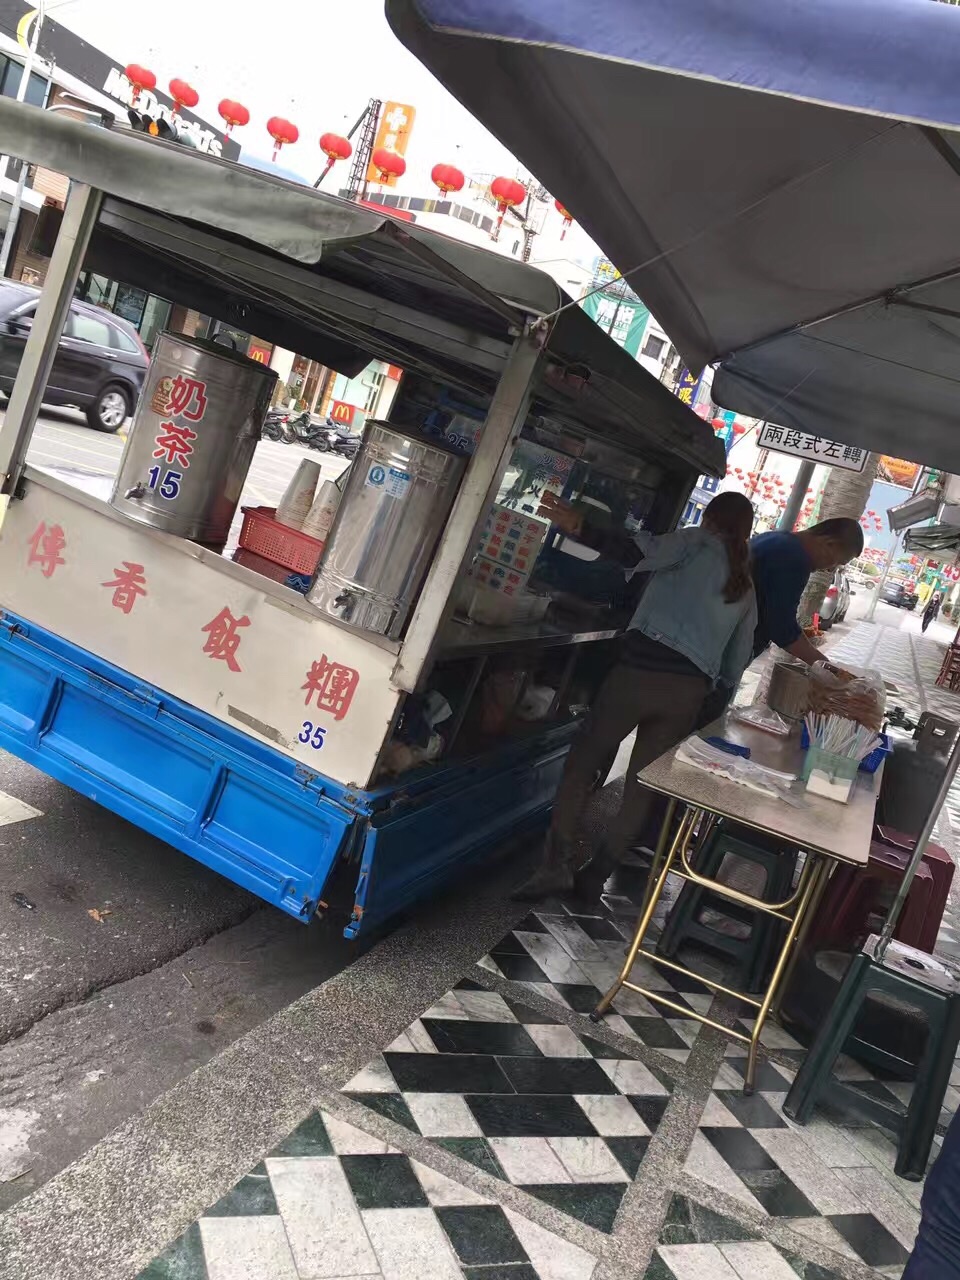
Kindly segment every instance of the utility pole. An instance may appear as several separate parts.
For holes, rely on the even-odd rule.
[[[752,499],[755,495],[758,487],[762,479],[769,457],[769,450],[764,449],[759,452],[758,456],[756,472],[755,471],[756,478],[751,484],[748,496]]]
[[[880,578],[875,582],[875,588],[872,593],[868,609],[864,617],[864,622],[874,622],[876,607],[892,568],[900,552],[903,536],[902,530],[897,534]]]
[[[798,518],[803,501],[814,474],[815,462],[804,461],[800,465],[789,497],[785,508],[778,523],[777,528],[783,531],[792,532]]]
[[[615,308],[606,331],[608,335],[612,336],[625,296],[626,290],[626,284],[621,276],[620,283],[620,289]]]

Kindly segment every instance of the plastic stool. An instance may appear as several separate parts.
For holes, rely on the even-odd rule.
[[[657,951],[666,958],[672,958],[686,941],[698,941],[731,957],[737,965],[737,979],[746,991],[754,992],[762,989],[780,930],[780,922],[725,900],[696,884],[686,882],[667,920]],[[785,901],[790,896],[798,855],[797,847],[787,846],[753,829],[744,828],[725,820],[719,820],[708,834],[696,859],[695,870],[707,877],[716,879],[727,856],[761,866],[765,874],[763,888],[755,896],[769,902]],[[751,925],[749,937],[734,937],[701,922],[701,913],[708,908],[727,918]]]
[[[883,904],[885,888],[891,902],[899,887],[909,855],[878,841],[871,844],[868,866],[863,868],[844,866],[838,867],[831,880],[807,940],[809,949],[840,947],[851,951],[860,947],[870,934],[869,918],[874,912],[885,915]],[[933,914],[934,874],[924,860],[919,867],[895,932],[896,940],[932,953],[939,922],[934,926],[931,944],[926,946],[927,921]]]
[[[891,942],[881,963],[875,959],[876,935],[872,935],[862,951],[855,956],[784,1103],[783,1112],[798,1124],[806,1124],[819,1100],[829,1092],[830,1102],[845,1101],[899,1136],[895,1173],[913,1182],[923,1179],[960,1037],[960,980],[934,957],[898,942]],[[914,1090],[906,1115],[877,1098],[868,1096],[832,1077],[834,1064],[852,1036],[867,995],[877,992],[926,1016],[926,1042],[915,1072]],[[890,1067],[902,1074],[910,1065],[899,1059]],[[878,1056],[891,1057],[878,1049]]]
[[[923,857],[923,864],[930,869],[934,881],[930,906],[923,924],[922,941],[917,941],[904,937],[899,939],[926,951],[933,952],[949,896],[956,868],[951,857],[943,847],[933,842],[928,842]],[[914,835],[878,825],[875,830],[876,839],[905,855],[903,866],[915,847],[916,839]]]

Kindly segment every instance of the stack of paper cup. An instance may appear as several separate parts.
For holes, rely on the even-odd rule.
[[[319,463],[305,458],[300,463],[296,472],[287,487],[276,510],[275,519],[288,527],[301,530],[311,509],[322,469]]]
[[[321,486],[314,502],[302,526],[303,532],[325,543],[337,511],[341,495],[334,481],[325,481]]]

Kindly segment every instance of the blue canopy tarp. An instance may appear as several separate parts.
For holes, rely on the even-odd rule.
[[[387,15],[401,39],[579,220],[654,312],[691,368],[718,363],[713,394],[724,406],[854,444],[960,472],[960,134],[960,8],[926,0],[561,0],[387,0]]]

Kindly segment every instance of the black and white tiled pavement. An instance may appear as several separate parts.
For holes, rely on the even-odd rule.
[[[891,1174],[895,1152],[892,1141],[879,1129],[848,1116],[828,1120],[820,1111],[807,1126],[795,1126],[780,1110],[795,1073],[778,1063],[766,1062],[762,1066],[755,1095],[745,1098],[742,1093],[745,1059],[728,1056],[720,1067],[686,1160],[686,1171],[757,1212],[788,1224],[793,1231],[830,1248],[839,1255],[875,1269],[878,1275],[899,1277],[912,1246],[918,1218],[917,1188]],[[850,1061],[846,1079],[860,1078],[867,1089],[884,1087]]]
[[[481,959],[480,966],[502,978],[522,982],[530,990],[579,1013],[589,1013],[616,979],[635,924],[636,906],[624,895],[609,895],[605,901],[606,913],[600,916],[577,915],[559,903],[550,904],[550,909],[532,912]],[[608,1027],[681,1063],[686,1060],[701,1025],[679,1013],[675,1015],[634,992],[620,991],[605,1022]],[[706,985],[651,965],[640,959],[634,970],[638,984],[662,993],[679,1008],[705,1013],[713,999]]]
[[[142,1280],[599,1280],[898,1280],[916,1232],[922,1186],[894,1177],[894,1142],[888,1133],[854,1116],[823,1109],[803,1128],[786,1119],[781,1107],[803,1049],[783,1028],[768,1023],[762,1038],[766,1050],[755,1095],[743,1097],[744,1046],[633,993],[622,992],[601,1029],[585,1017],[615,976],[633,928],[642,873],[628,867],[595,915],[552,901],[521,918],[462,981],[436,1001],[303,1123],[142,1273]],[[913,713],[929,705],[928,672],[935,660],[903,634],[860,626],[835,653],[849,661],[877,665],[901,688],[899,699]],[[684,1009],[705,1012],[712,1000],[704,986],[643,964],[643,982]],[[882,1080],[848,1059],[841,1074],[858,1088],[906,1103],[910,1086]],[[960,917],[951,904],[937,950],[960,961]],[[960,1065],[945,1099],[944,1123],[960,1101]],[[941,841],[954,852],[949,816],[941,823]]]
[[[799,1280],[842,1280],[838,1273],[765,1240],[755,1231],[741,1222],[716,1212],[681,1194],[674,1194],[670,1200],[656,1247],[643,1280]]]
[[[401,1153],[383,1141],[320,1110],[308,1117],[298,1129],[143,1272],[141,1280],[329,1280],[342,1277],[354,1280],[419,1280],[588,1280],[597,1262],[585,1250],[561,1240],[532,1222]]]
[[[592,1037],[585,1028],[578,1032],[544,1014],[467,982],[429,1010],[345,1089],[348,1095],[433,1140],[468,1161],[602,1231],[611,1231],[624,1191],[635,1176],[675,1088],[672,1076]]]

